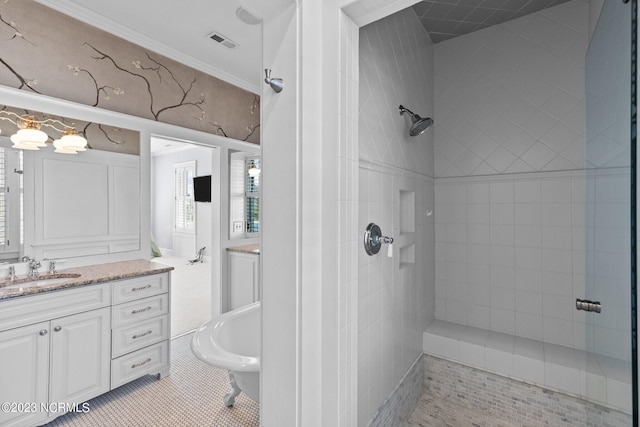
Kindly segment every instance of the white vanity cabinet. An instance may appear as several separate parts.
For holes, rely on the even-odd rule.
[[[49,322],[43,322],[2,332],[0,334],[0,401],[15,403],[33,403],[37,406],[36,410],[28,412],[17,410],[23,408],[4,408],[0,413],[0,426],[20,426],[35,425],[49,417],[47,413],[39,411],[41,403],[48,403],[49,367]]]
[[[227,259],[228,285],[227,296],[228,294],[228,309],[231,310],[247,305],[260,300],[260,290],[259,271],[260,255],[256,253],[251,253],[229,250]]]
[[[110,390],[109,366],[111,361],[109,355],[110,327],[110,318],[109,307],[94,310],[50,321],[51,344],[50,357],[50,396],[49,401],[53,403],[64,402],[75,402],[80,403],[104,393]]]
[[[168,375],[170,362],[169,349],[170,327],[169,313],[170,309],[169,286],[169,273],[119,281],[113,283],[113,299],[111,317],[112,326],[111,365],[111,386],[114,388],[147,374],[158,374],[160,378]]]
[[[168,375],[170,365],[169,346],[170,330],[169,297],[170,275],[163,273],[48,292],[0,301],[0,403],[7,402],[16,406],[0,409],[0,425],[15,427],[40,425],[64,414],[64,409],[58,409],[57,404],[79,404],[147,374]]]
[[[84,288],[63,291],[0,302],[0,401],[14,406],[0,410],[0,426],[31,426],[58,414],[57,406],[50,412],[48,404],[83,402],[110,390],[109,370],[110,312],[108,307],[110,300],[109,285],[98,285]]]

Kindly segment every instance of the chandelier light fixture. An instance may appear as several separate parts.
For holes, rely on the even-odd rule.
[[[49,135],[40,129],[43,127],[47,127],[52,129],[61,134],[60,138],[53,141],[53,145],[56,153],[71,154],[75,154],[81,151],[86,151],[87,141],[84,137],[77,133],[74,127],[65,124],[59,120],[53,119],[38,120],[36,116],[30,114],[20,115],[11,111],[0,110],[0,120],[5,120],[14,124],[19,130],[9,138],[13,143],[12,148],[27,150],[37,150],[48,145]]]

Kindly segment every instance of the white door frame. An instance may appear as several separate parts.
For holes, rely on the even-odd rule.
[[[358,192],[357,173],[358,157],[357,108],[358,98],[358,28],[414,4],[418,0],[398,0],[385,4],[368,0],[276,0],[269,2],[258,0],[240,0],[241,5],[263,19],[263,68],[272,68],[273,76],[285,79],[285,89],[277,95],[265,85],[262,92],[262,122],[263,194],[262,275],[263,293],[262,322],[261,423],[265,426],[292,426],[357,425],[357,257],[359,233],[356,229]]]

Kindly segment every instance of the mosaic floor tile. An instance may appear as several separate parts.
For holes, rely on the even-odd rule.
[[[172,356],[171,375],[158,381],[154,376],[146,376],[88,401],[91,410],[87,413],[72,413],[57,418],[45,427],[180,427],[259,427],[259,404],[242,394],[236,400],[234,407],[228,408],[222,403],[222,398],[230,389],[227,371],[210,366],[196,359],[189,348],[192,333],[172,340],[171,346]]]
[[[423,393],[420,398],[405,427],[514,427],[513,425],[482,414],[449,401],[424,393]]]

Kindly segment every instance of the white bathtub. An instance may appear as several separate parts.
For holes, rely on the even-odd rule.
[[[233,406],[236,397],[241,391],[255,401],[259,403],[259,386],[261,342],[260,301],[247,306],[239,308],[223,314],[202,325],[196,332],[191,343],[192,350],[197,358],[209,364],[229,371],[230,381],[233,390],[223,398],[226,406]]]

